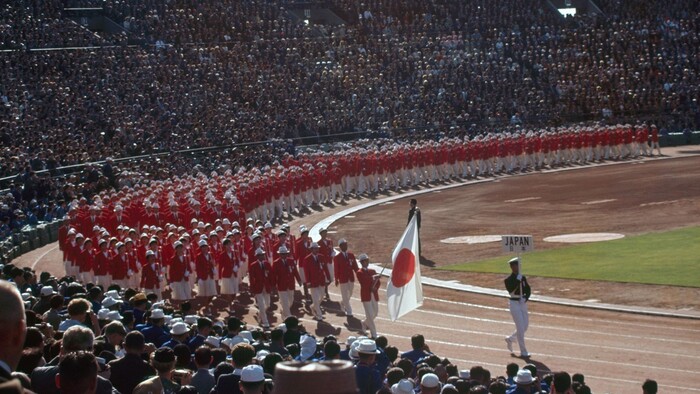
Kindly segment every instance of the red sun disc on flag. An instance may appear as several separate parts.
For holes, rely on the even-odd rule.
[[[396,287],[402,287],[409,283],[414,276],[416,259],[412,251],[406,248],[402,248],[398,254],[393,267],[391,278],[392,284]]]

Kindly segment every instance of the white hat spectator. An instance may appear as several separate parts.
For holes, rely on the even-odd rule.
[[[120,300],[118,300],[108,296],[109,297],[105,297],[102,301],[102,306],[105,308],[109,308],[117,304],[122,303],[122,301]]]
[[[391,390],[392,394],[414,394],[414,384],[410,380],[406,379],[401,379],[400,381],[391,386]]]
[[[119,321],[123,319],[123,316],[120,315],[119,311],[109,311],[107,315],[107,319],[105,320],[114,321]]]
[[[458,374],[459,378],[462,379],[470,379],[470,370],[460,370]]]
[[[110,290],[105,293],[105,297],[110,297],[116,300],[121,300],[121,296],[117,290]]]
[[[186,315],[184,318],[184,322],[191,325],[197,323],[198,317],[197,315]]]
[[[182,322],[178,322],[174,324],[172,324],[170,331],[171,335],[182,335],[188,333],[190,330],[190,328],[186,323]]]
[[[207,336],[207,337],[204,342],[204,343],[213,347],[216,348],[220,347],[221,342],[219,338],[212,336]]]
[[[98,320],[106,320],[108,319],[108,315],[110,311],[108,309],[102,308],[97,313]]]
[[[43,297],[49,296],[52,295],[57,294],[51,286],[43,286],[40,291],[40,295]]]
[[[523,369],[519,370],[515,378],[515,383],[525,385],[533,383],[534,380],[532,375],[530,371],[526,369]]]
[[[355,336],[348,336],[348,338],[346,340],[346,344],[347,346],[351,346],[357,339],[357,337]]]
[[[248,343],[253,343],[254,341],[252,334],[250,331],[244,330],[239,333],[239,337],[240,336],[248,341]]]
[[[299,355],[300,361],[305,361],[312,357],[315,353],[317,349],[317,344],[315,338],[311,336],[307,335],[303,335],[300,339],[300,353]]]
[[[421,386],[425,387],[426,388],[435,388],[440,386],[440,381],[437,375],[432,373],[426,373],[421,379]]]
[[[249,383],[262,382],[265,380],[264,372],[262,367],[258,365],[248,365],[243,368],[241,372],[241,376],[240,381]]]
[[[152,319],[163,319],[165,315],[162,309],[155,309],[153,310],[152,311],[150,317]]]
[[[256,353],[256,359],[260,362],[262,362],[265,358],[266,356],[270,354],[270,353],[268,350],[262,349]]]
[[[357,347],[357,352],[363,354],[379,354],[380,352],[377,348],[376,343],[374,340],[370,339],[364,339],[359,342],[359,344]]]

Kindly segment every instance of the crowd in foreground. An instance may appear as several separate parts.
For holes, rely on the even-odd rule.
[[[308,379],[302,386],[285,387],[282,371],[298,364],[279,364],[288,361],[327,364],[336,360],[346,360],[351,363],[353,380],[343,381],[342,376],[323,392],[332,393],[358,392],[362,394],[387,393],[399,394],[460,393],[591,393],[583,375],[539,370],[536,365],[510,363],[501,371],[493,373],[481,366],[462,368],[431,352],[425,338],[418,334],[411,338],[410,349],[401,349],[382,336],[374,338],[348,336],[344,341],[332,335],[315,339],[293,315],[272,329],[266,330],[247,324],[234,316],[221,320],[191,314],[184,304],[175,309],[166,303],[152,302],[154,296],[110,286],[104,297],[101,286],[84,285],[68,277],[57,279],[45,272],[37,279],[31,270],[5,265],[1,274],[10,281],[0,280],[0,303],[4,306],[0,319],[0,388],[2,392],[19,393],[29,390],[41,393],[287,393],[304,392],[304,387],[314,385],[314,372],[301,369],[295,372]],[[108,299],[117,300],[105,317],[96,316],[91,310]],[[656,394],[657,383],[648,379],[643,386],[643,394]],[[28,282],[14,281],[18,269],[30,275]]]

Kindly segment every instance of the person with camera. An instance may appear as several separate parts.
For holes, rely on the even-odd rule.
[[[189,385],[191,381],[191,372],[187,370],[175,370],[175,354],[171,348],[164,347],[156,350],[153,354],[151,360],[151,364],[156,371],[157,375],[144,381],[135,387],[133,394],[163,393],[168,394],[175,393],[180,389],[181,385]]]

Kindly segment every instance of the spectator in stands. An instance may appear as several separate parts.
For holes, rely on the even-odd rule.
[[[212,358],[211,350],[208,347],[202,346],[195,350],[194,355],[194,362],[197,369],[191,380],[190,384],[196,388],[199,394],[208,394],[215,385],[214,377],[210,369]]]
[[[25,341],[26,331],[26,326],[24,308],[21,296],[15,286],[5,280],[0,280],[0,305],[3,305],[3,313],[0,314],[0,390],[8,390],[8,392],[21,392],[21,384],[11,376],[19,361],[22,356],[22,349]]]
[[[94,336],[93,331],[83,326],[77,325],[71,327],[65,331],[61,342],[60,355],[52,360],[48,362],[46,366],[37,368],[31,373],[32,390],[39,393],[59,393],[55,378],[59,371],[59,364],[62,358],[69,354],[82,351],[89,352],[93,352]],[[113,392],[113,387],[110,381],[98,375],[96,393],[109,394]]]
[[[231,352],[232,360],[235,370],[231,373],[222,375],[218,378],[217,383],[215,388],[217,393],[240,393],[239,383],[241,379],[242,369],[251,364],[256,354],[255,350],[251,345],[244,343],[239,343],[233,347]]]
[[[421,334],[416,334],[411,337],[411,344],[412,350],[405,352],[401,354],[401,358],[405,358],[410,360],[414,365],[418,360],[431,354],[429,348],[425,342],[425,337]]]
[[[552,388],[551,394],[572,394],[573,392],[571,385],[572,384],[571,377],[567,372],[556,372],[553,377]]]
[[[98,380],[98,364],[94,355],[88,351],[79,351],[68,354],[62,358],[59,364],[56,379],[57,386],[62,394],[81,394],[96,393]]]
[[[89,316],[89,318],[94,331],[100,328],[96,315],[91,310],[90,303],[86,300],[81,298],[77,298],[70,301],[67,308],[69,319],[62,322],[59,326],[59,331],[67,331],[70,327],[77,326],[87,327],[84,323]]]
[[[151,364],[157,373],[157,375],[142,382],[134,388],[133,394],[144,394],[162,392],[176,392],[180,389],[181,385],[188,385],[192,376],[188,373],[174,374],[175,368],[175,355],[172,349],[164,347],[156,350],[152,355]],[[174,381],[179,379],[179,382]]]
[[[658,386],[656,380],[646,379],[642,386],[643,392],[643,394],[656,394],[658,389]]]
[[[131,393],[137,385],[147,378],[156,374],[154,368],[141,357],[145,351],[145,342],[143,334],[137,331],[131,331],[124,337],[124,347],[125,353],[124,357],[109,362],[111,372],[110,376],[110,380],[115,388],[122,393]]]

